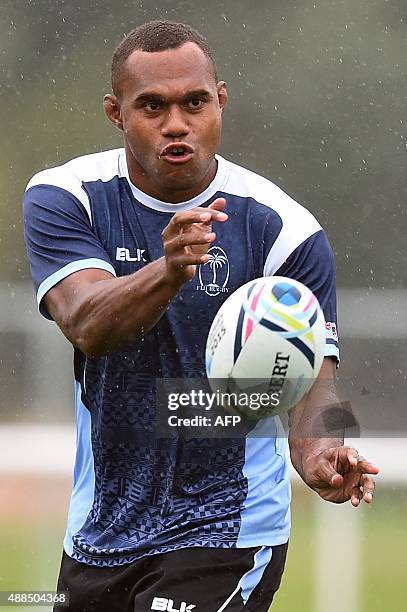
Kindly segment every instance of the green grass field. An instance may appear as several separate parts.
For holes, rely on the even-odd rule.
[[[407,591],[407,564],[405,552],[407,548],[407,491],[379,487],[374,506],[359,509],[363,513],[362,528],[362,579],[360,585],[362,607],[359,612],[402,612],[406,611]],[[48,516],[36,512],[37,518],[28,520],[29,508],[24,512],[2,515],[0,531],[1,546],[0,569],[0,590],[54,590],[61,556],[61,545],[64,529],[64,517],[62,512],[55,513],[55,504],[50,504],[52,515]],[[294,489],[293,515],[293,530],[286,569],[281,588],[276,597],[272,612],[313,612],[314,580],[314,535],[319,526],[315,522],[313,495],[302,487]],[[28,608],[20,606],[18,610],[50,610],[45,607]],[[340,576],[335,576],[336,588],[341,589]],[[15,610],[16,606],[6,606],[2,610]]]
[[[372,507],[363,506],[355,512],[362,512],[362,535],[360,601],[361,607],[359,612],[404,612],[407,608],[407,562],[406,558],[407,538],[407,490],[396,489],[387,487],[380,489],[379,485]],[[313,493],[306,491],[301,486],[301,494],[298,489],[294,490],[293,509],[293,526],[288,559],[285,573],[281,587],[276,597],[272,612],[315,612],[313,606],[314,596],[314,534],[318,528],[313,511]],[[341,589],[341,575],[333,577],[338,593]]]

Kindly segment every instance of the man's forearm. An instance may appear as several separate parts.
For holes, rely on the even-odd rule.
[[[89,284],[78,292],[76,300],[71,309],[69,319],[64,321],[61,327],[70,341],[89,357],[99,357],[133,341],[150,330],[159,320],[174,297],[182,286],[182,283],[171,282],[167,273],[165,259],[161,258],[131,275],[103,280]]]
[[[217,198],[205,209],[196,208],[175,213],[161,234],[164,256],[130,275],[113,278],[105,270],[93,269],[79,271],[65,278],[48,292],[44,298],[46,307],[67,338],[88,357],[99,357],[127,345],[146,333],[159,321],[169,304],[184,284],[194,277],[198,265],[205,264],[209,259],[208,250],[210,245],[216,238],[216,233],[212,231],[212,223],[216,221],[225,222],[229,218],[223,211],[226,205],[226,198]]]

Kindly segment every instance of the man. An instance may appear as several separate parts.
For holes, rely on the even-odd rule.
[[[124,134],[124,148],[83,157],[36,175],[28,185],[25,198],[26,238],[40,312],[55,321],[74,346],[78,442],[73,489],[58,589],[70,592],[70,611],[145,611],[150,610],[223,612],[243,610],[267,611],[282,577],[288,540],[290,491],[282,437],[211,440],[160,439],[154,431],[156,378],[204,377],[204,350],[207,333],[217,310],[230,293],[252,278],[279,273],[303,281],[318,296],[327,320],[336,324],[333,256],[325,235],[316,220],[272,183],[215,155],[220,141],[222,113],[227,103],[226,83],[218,80],[213,54],[200,34],[185,24],[152,21],[132,31],[116,49],[112,64],[112,93],[104,97],[105,114]],[[371,502],[377,469],[338,439],[317,439],[297,436],[290,439],[292,461],[306,483],[329,501]],[[213,288],[206,264],[218,252],[228,259],[229,274],[222,280],[222,291]],[[333,379],[338,353],[337,337],[330,333],[320,379]],[[291,416],[294,428],[302,417],[322,402],[311,395],[311,402],[296,407]]]

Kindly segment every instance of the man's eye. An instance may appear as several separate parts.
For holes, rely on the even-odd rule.
[[[203,100],[199,99],[191,99],[190,101],[189,99],[188,105],[190,108],[197,109],[201,108],[203,105]]]
[[[154,112],[158,111],[160,107],[159,103],[155,102],[150,102],[145,104],[145,109],[149,112]]]

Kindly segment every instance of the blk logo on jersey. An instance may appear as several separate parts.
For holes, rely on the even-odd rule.
[[[193,604],[188,604],[182,601],[179,608],[174,608],[174,601],[171,599],[163,597],[154,597],[151,608],[151,610],[165,612],[190,612],[197,606]]]
[[[228,258],[224,250],[218,246],[212,246],[208,251],[209,258],[208,262],[199,266],[198,275],[199,285],[195,286],[197,290],[203,291],[210,296],[216,296],[221,293],[227,293],[229,290],[227,284],[229,279],[230,267]]]
[[[145,249],[141,249],[137,248],[134,254],[131,254],[128,248],[121,247],[116,247],[116,261],[138,262],[142,262],[147,263],[147,261],[144,257]]]

